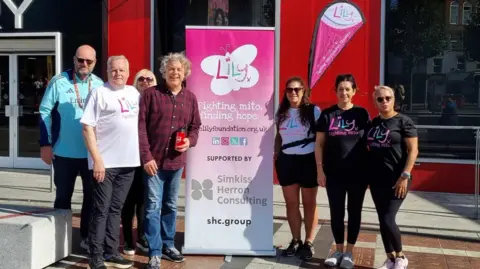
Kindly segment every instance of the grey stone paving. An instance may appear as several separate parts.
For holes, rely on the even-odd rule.
[[[475,219],[474,200],[473,195],[466,195],[439,193],[411,192],[405,201],[398,215],[397,220],[402,232],[414,234],[430,234],[480,240],[480,222]],[[55,194],[50,192],[50,171],[16,170],[0,170],[0,204],[10,204],[44,206],[48,207],[52,206]],[[300,268],[304,266],[299,259],[285,259],[277,255],[277,257],[262,258],[240,257],[234,257],[231,263],[226,263],[222,269],[249,268],[261,268],[289,269]],[[285,221],[285,204],[280,186],[274,186],[274,214],[275,222],[279,225],[274,237],[274,243],[278,246],[287,246],[291,238],[288,225]],[[367,190],[362,217],[362,229],[378,230],[378,220],[370,194]],[[326,256],[331,243],[327,237],[331,235],[331,231],[318,226],[319,236],[316,237],[322,239],[322,244],[315,244],[319,249],[315,255]],[[317,199],[317,205],[319,209],[319,218],[323,220],[329,220],[329,213],[327,197],[324,189],[320,187]],[[75,191],[72,200],[72,206],[75,211],[80,209],[82,197],[80,177],[77,179]],[[178,206],[182,212],[185,204],[184,197],[185,189],[182,184]],[[313,265],[304,265],[308,268]],[[326,233],[320,236],[322,232]]]

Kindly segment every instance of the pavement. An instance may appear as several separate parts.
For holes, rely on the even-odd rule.
[[[480,268],[480,221],[476,219],[475,201],[473,195],[441,193],[417,192],[411,191],[397,216],[397,222],[402,232],[402,238],[405,252],[410,261],[409,269],[450,268]],[[324,189],[320,187],[317,199],[317,205],[319,209],[319,223],[315,240],[315,254],[311,261],[302,261],[297,258],[280,257],[281,250],[287,246],[291,238],[285,215],[285,205],[280,186],[274,186],[274,244],[278,249],[276,257],[240,257],[234,256],[230,262],[225,262],[224,256],[187,256],[186,262],[178,264],[163,262],[161,268],[232,269],[242,268],[255,269],[271,268],[280,269],[313,268],[323,268],[323,262],[332,248],[333,238],[330,229],[328,203]],[[43,207],[52,207],[55,192],[50,192],[50,171],[10,170],[0,170],[0,204],[33,205]],[[381,265],[385,259],[383,248],[378,228],[378,222],[372,199],[367,190],[362,216],[362,229],[354,255],[357,264],[356,268],[375,268]],[[78,247],[79,239],[78,231],[79,215],[74,214],[73,220],[74,234],[73,256],[47,268],[86,268],[87,259]],[[183,242],[185,190],[182,184],[178,206],[180,210],[177,225],[178,231],[176,241],[180,249]],[[82,202],[81,180],[77,180],[75,192],[72,199],[74,212],[78,212]],[[140,253],[132,257],[125,257],[135,261],[134,268],[142,268],[148,258]]]

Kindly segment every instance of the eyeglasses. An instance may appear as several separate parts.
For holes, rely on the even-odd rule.
[[[145,81],[149,83],[153,82],[153,78],[149,77],[144,77],[142,76],[138,78],[139,83],[140,82],[144,82]]]
[[[376,100],[379,104],[380,103],[384,102],[385,99],[386,102],[390,102],[393,98],[392,96],[387,96],[385,97],[377,97]]]
[[[96,60],[86,59],[80,58],[76,58],[76,61],[79,63],[85,63],[86,61],[87,65],[90,65],[94,63],[95,61]]]
[[[286,90],[287,93],[292,93],[294,91],[297,93],[303,90],[303,88],[301,87],[297,87],[293,88],[291,87],[287,87]]]

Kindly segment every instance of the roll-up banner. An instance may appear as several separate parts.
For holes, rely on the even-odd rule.
[[[202,124],[197,145],[187,152],[186,182],[185,239],[183,254],[274,256],[276,252],[273,246],[273,173],[274,129],[274,28],[208,27],[186,27],[186,53],[192,64],[192,71],[186,85],[197,97]]]

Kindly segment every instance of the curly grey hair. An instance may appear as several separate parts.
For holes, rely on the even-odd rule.
[[[184,69],[185,73],[185,80],[191,73],[191,64],[190,60],[186,57],[184,53],[169,53],[169,54],[163,57],[162,57],[161,61],[160,68],[159,70],[163,78],[166,78],[167,69],[167,65],[172,61],[177,61],[181,63]]]

